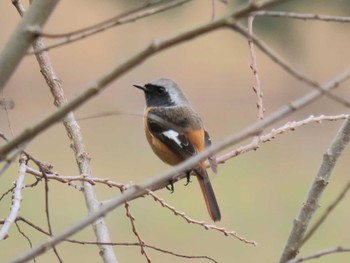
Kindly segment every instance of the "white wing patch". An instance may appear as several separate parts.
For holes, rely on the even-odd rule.
[[[164,132],[163,131],[163,135],[170,139],[174,141],[182,148],[182,144],[178,137],[179,135],[180,134],[173,130],[169,130]]]

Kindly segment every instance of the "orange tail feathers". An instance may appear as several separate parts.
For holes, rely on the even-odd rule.
[[[208,211],[210,216],[214,222],[219,221],[220,221],[221,217],[220,209],[219,208],[209,177],[205,169],[195,169],[195,173],[197,174],[197,178],[203,194]]]

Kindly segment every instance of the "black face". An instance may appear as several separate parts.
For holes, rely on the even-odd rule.
[[[134,85],[135,87],[143,90],[145,95],[146,103],[147,106],[149,107],[170,106],[174,106],[174,104],[170,97],[170,95],[165,87],[151,84],[147,84],[144,86]]]

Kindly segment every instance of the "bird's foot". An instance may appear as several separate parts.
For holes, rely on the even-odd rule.
[[[174,192],[174,185],[172,181],[170,179],[169,183],[170,184],[165,187],[171,192],[169,193],[172,193]]]
[[[186,172],[186,178],[187,180],[185,186],[186,186],[191,182],[193,181],[190,180],[191,172]]]

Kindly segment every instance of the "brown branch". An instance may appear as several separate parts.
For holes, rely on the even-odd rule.
[[[28,241],[30,248],[34,248],[33,247],[32,243],[30,239],[21,229],[17,221],[18,221],[18,217],[17,216],[15,223],[16,226],[19,233]],[[36,258],[33,258],[33,262],[36,263]]]
[[[122,190],[130,186],[123,184],[115,182],[107,178],[89,177],[85,175],[71,176],[62,176],[55,172],[52,173],[46,175],[48,179],[59,181],[63,183],[70,183],[74,181],[80,181],[85,182],[83,181],[90,183],[91,185],[95,185],[97,183],[101,183],[106,185],[110,187],[116,187]],[[31,174],[35,176],[41,180],[43,176],[41,172],[32,168],[28,166],[26,168],[27,173]]]
[[[330,92],[326,92],[322,89],[321,85],[304,74],[292,66],[272,49],[264,42],[260,39],[255,36],[251,35],[247,29],[243,25],[239,23],[234,20],[231,20],[226,23],[228,27],[244,36],[245,38],[249,39],[263,52],[274,62],[282,68],[289,74],[300,81],[304,82],[311,87],[322,92],[326,96],[339,103],[347,107],[350,107],[350,102],[345,99]]]
[[[248,32],[250,36],[249,36],[248,40],[249,48],[251,56],[251,63],[250,68],[252,69],[255,80],[255,84],[253,85],[253,89],[257,96],[258,120],[259,118],[259,120],[263,119],[265,110],[263,104],[263,94],[261,89],[261,85],[257,66],[255,49],[254,48],[254,44],[251,38],[252,35],[253,37],[253,25],[254,17],[249,15],[248,20]]]
[[[100,243],[98,242],[84,241],[69,239],[65,239],[64,241],[75,244],[86,245],[98,245],[119,246],[140,246],[140,243],[134,243],[118,242]],[[206,259],[215,263],[217,263],[217,261],[207,256],[193,256],[185,255],[177,253],[154,246],[146,244],[143,244],[143,246],[160,252],[178,257],[190,259]],[[16,218],[16,222],[21,221],[40,232],[50,237],[49,233],[38,226],[34,224],[28,220],[20,216]],[[0,220],[0,224],[4,224],[4,220]]]
[[[162,249],[158,247],[146,244],[142,245],[147,248],[155,250],[160,252],[178,257],[189,259],[205,259],[211,261],[215,263],[219,263],[215,260],[207,256],[193,256],[185,255],[173,252],[168,250]],[[140,246],[140,244],[138,243],[125,243],[117,242],[119,243],[112,242],[110,243],[104,243],[104,245],[119,246]],[[67,240],[68,242],[81,244],[85,245],[86,244],[97,245],[100,243],[94,242],[79,241],[73,240]]]
[[[51,49],[55,48],[84,39],[95,34],[100,33],[104,31],[113,27],[119,26],[136,21],[143,18],[160,13],[179,6],[192,0],[180,0],[176,1],[171,1],[167,3],[162,3],[162,0],[155,3],[147,3],[142,6],[126,12],[117,16],[89,27],[71,32],[59,34],[51,34],[34,30],[34,32],[40,36],[48,38],[61,38],[66,37],[67,39],[61,42],[47,46],[32,52],[28,52],[28,54],[34,54]]]
[[[192,219],[185,215],[185,213],[177,210],[172,206],[171,206],[165,202],[162,198],[158,197],[154,192],[150,191],[148,191],[148,195],[152,196],[155,201],[161,204],[161,206],[166,208],[173,212],[175,216],[179,216],[186,220],[188,222],[186,223],[195,224],[201,226],[205,229],[208,230],[215,230],[220,232],[226,236],[232,236],[241,241],[247,244],[251,244],[255,246],[257,245],[257,242],[248,240],[244,238],[239,235],[234,231],[230,231],[224,228],[218,227],[214,225],[209,225],[202,221],[199,221]]]
[[[140,245],[141,253],[143,255],[144,255],[148,263],[152,262],[151,258],[150,257],[145,249],[145,244],[137,230],[135,223],[135,218],[131,213],[129,207],[130,206],[128,202],[125,202],[124,206],[126,211],[126,216],[130,219],[131,227],[132,225],[132,230],[135,236],[137,237],[139,245]]]
[[[16,184],[13,184],[15,185],[3,193],[0,197],[0,201],[2,201],[2,199],[14,190],[16,186]]]
[[[49,188],[47,174],[46,172],[47,168],[40,162],[33,158],[29,157],[38,167],[41,172],[41,173],[43,176],[45,184],[45,209],[46,219],[48,227],[49,235],[53,237],[53,233],[52,229],[50,216],[49,201]],[[54,245],[53,250],[59,262],[63,262],[63,261],[60,256],[56,247]]]

